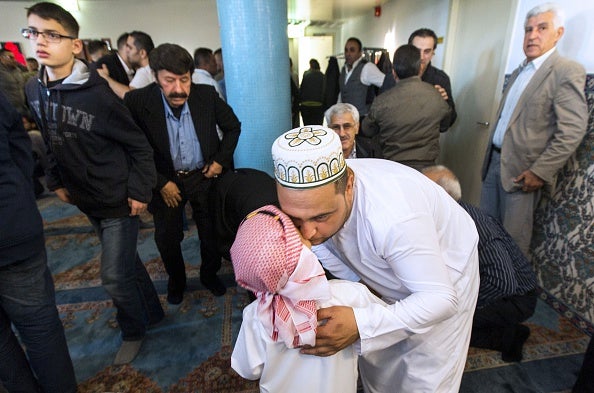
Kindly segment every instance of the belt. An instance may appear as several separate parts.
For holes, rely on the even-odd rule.
[[[201,168],[195,168],[197,169],[187,170],[181,170],[175,171],[176,176],[179,178],[184,178],[192,175],[201,171]]]
[[[501,152],[501,148],[494,145],[492,145],[492,150],[500,154]]]

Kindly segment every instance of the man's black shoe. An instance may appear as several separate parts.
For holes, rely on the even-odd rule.
[[[211,278],[205,278],[201,277],[200,280],[201,284],[209,290],[215,296],[223,296],[226,292],[226,288],[225,286],[217,276],[215,276]]]
[[[168,292],[167,299],[168,303],[173,305],[177,305],[181,303],[183,300],[183,292],[179,293],[175,292]]]

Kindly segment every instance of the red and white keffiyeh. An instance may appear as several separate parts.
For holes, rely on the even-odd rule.
[[[231,250],[231,257],[234,268],[236,280],[239,285],[254,292],[258,299],[258,313],[263,326],[274,341],[282,340],[290,348],[306,345],[314,346],[317,327],[317,301],[330,299],[330,288],[321,265],[313,252],[302,243],[300,236],[290,218],[273,205],[268,205],[249,214],[240,226]]]

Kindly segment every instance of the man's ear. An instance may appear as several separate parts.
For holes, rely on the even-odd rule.
[[[141,49],[140,52],[141,59],[142,58],[148,58],[148,54],[146,50],[145,49]]]
[[[78,39],[72,39],[72,51],[75,56],[79,55],[83,50],[84,46],[84,44],[81,39],[76,38]]]
[[[564,28],[562,25],[561,27],[557,28],[557,37],[555,42],[557,43],[560,40],[564,33]]]

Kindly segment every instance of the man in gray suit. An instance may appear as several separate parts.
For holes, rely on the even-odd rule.
[[[557,174],[577,148],[586,132],[587,122],[587,107],[584,93],[585,79],[585,70],[580,64],[560,56],[554,47],[564,32],[562,12],[553,4],[548,3],[529,10],[525,20],[525,33],[523,47],[526,58],[519,68],[514,71],[505,90],[498,112],[498,119],[491,135],[482,170],[483,185],[480,206],[486,212],[501,221],[506,229],[512,236],[524,254],[528,256],[533,224],[533,212],[539,201],[543,187],[550,191],[554,188]]]

